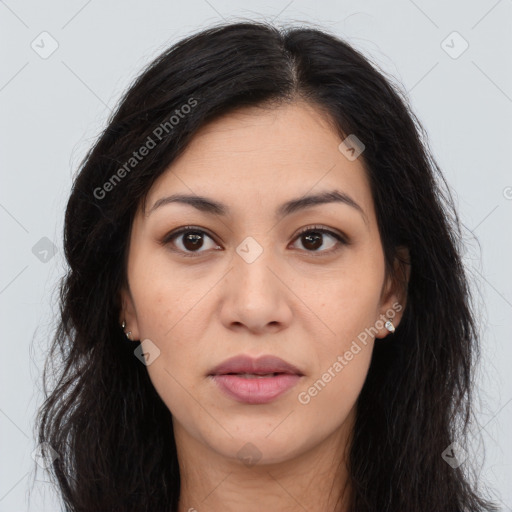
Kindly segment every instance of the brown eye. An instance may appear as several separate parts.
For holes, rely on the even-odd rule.
[[[171,244],[177,247],[177,249],[171,249],[186,254],[197,253],[199,254],[207,251],[202,249],[216,249],[220,248],[206,232],[202,230],[188,226],[166,236],[162,243],[165,244]],[[210,247],[208,247],[207,239],[210,240]]]
[[[208,251],[208,249],[218,250],[222,248],[213,240],[213,238],[203,230],[192,226],[186,226],[167,235],[162,241],[162,245],[170,245],[172,251],[180,253],[185,256],[197,256]],[[314,227],[307,227],[298,234],[295,240],[300,241],[302,246],[306,252],[310,253],[329,254],[335,252],[341,248],[341,246],[350,244],[348,239],[343,235],[322,227],[312,226]]]
[[[347,245],[347,241],[344,237],[337,233],[327,229],[319,227],[308,227],[301,231],[295,240],[300,240],[307,252],[312,252],[329,253],[334,252],[339,249],[341,245]],[[326,235],[331,241],[326,242]]]

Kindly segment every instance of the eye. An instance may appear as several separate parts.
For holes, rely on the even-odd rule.
[[[344,245],[348,245],[348,241],[346,237],[340,234],[320,226],[311,226],[303,229],[298,235],[295,240],[302,240],[307,252],[311,252],[332,253],[337,251]],[[327,249],[323,250],[318,250],[325,245],[324,240],[325,235],[335,241],[327,244]]]
[[[195,253],[207,252],[205,251],[200,251],[205,245],[204,241],[206,237],[213,242],[210,248],[218,249],[221,247],[214,242],[212,238],[204,230],[191,226],[187,226],[167,235],[161,242],[164,245],[170,244],[178,246],[177,252],[181,252],[187,256],[191,256]],[[177,238],[176,242],[173,241]]]
[[[185,256],[192,256],[204,252],[208,249],[212,249],[217,250],[221,248],[213,239],[209,234],[202,229],[192,226],[186,226],[165,236],[161,243],[163,245],[172,245],[178,248],[171,248],[173,251],[182,253]],[[331,253],[335,252],[341,248],[341,246],[350,244],[348,240],[344,235],[320,226],[310,226],[303,229],[295,238],[296,241],[300,239],[307,252],[314,253]],[[331,243],[327,244],[327,249],[320,250],[325,244],[325,237],[331,238]],[[211,242],[209,248],[204,239],[209,239]]]

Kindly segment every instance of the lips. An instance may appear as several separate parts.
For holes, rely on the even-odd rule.
[[[303,375],[297,367],[275,356],[264,356],[257,359],[242,355],[230,358],[214,368],[209,375],[225,395],[239,402],[250,404],[263,404],[272,401],[296,385]]]
[[[255,359],[249,356],[241,355],[229,359],[214,368],[209,375],[246,374],[261,375],[279,373],[293,374],[303,376],[302,372],[295,366],[275,356],[265,356]]]

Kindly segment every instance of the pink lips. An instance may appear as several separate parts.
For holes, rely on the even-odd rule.
[[[226,395],[240,402],[251,404],[261,404],[270,402],[296,385],[303,375],[299,369],[283,360],[274,356],[263,356],[257,359],[242,355],[228,359],[213,369],[210,374],[214,381]],[[251,374],[250,377],[244,374]]]

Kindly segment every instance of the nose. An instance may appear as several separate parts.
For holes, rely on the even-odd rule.
[[[272,257],[270,249],[257,249],[258,254],[253,253],[257,248],[252,245],[244,246],[242,243],[232,261],[232,270],[226,275],[222,290],[221,322],[228,328],[241,331],[246,330],[254,334],[275,333],[289,326],[292,318],[292,306],[293,294],[286,281],[283,270],[276,258]]]

